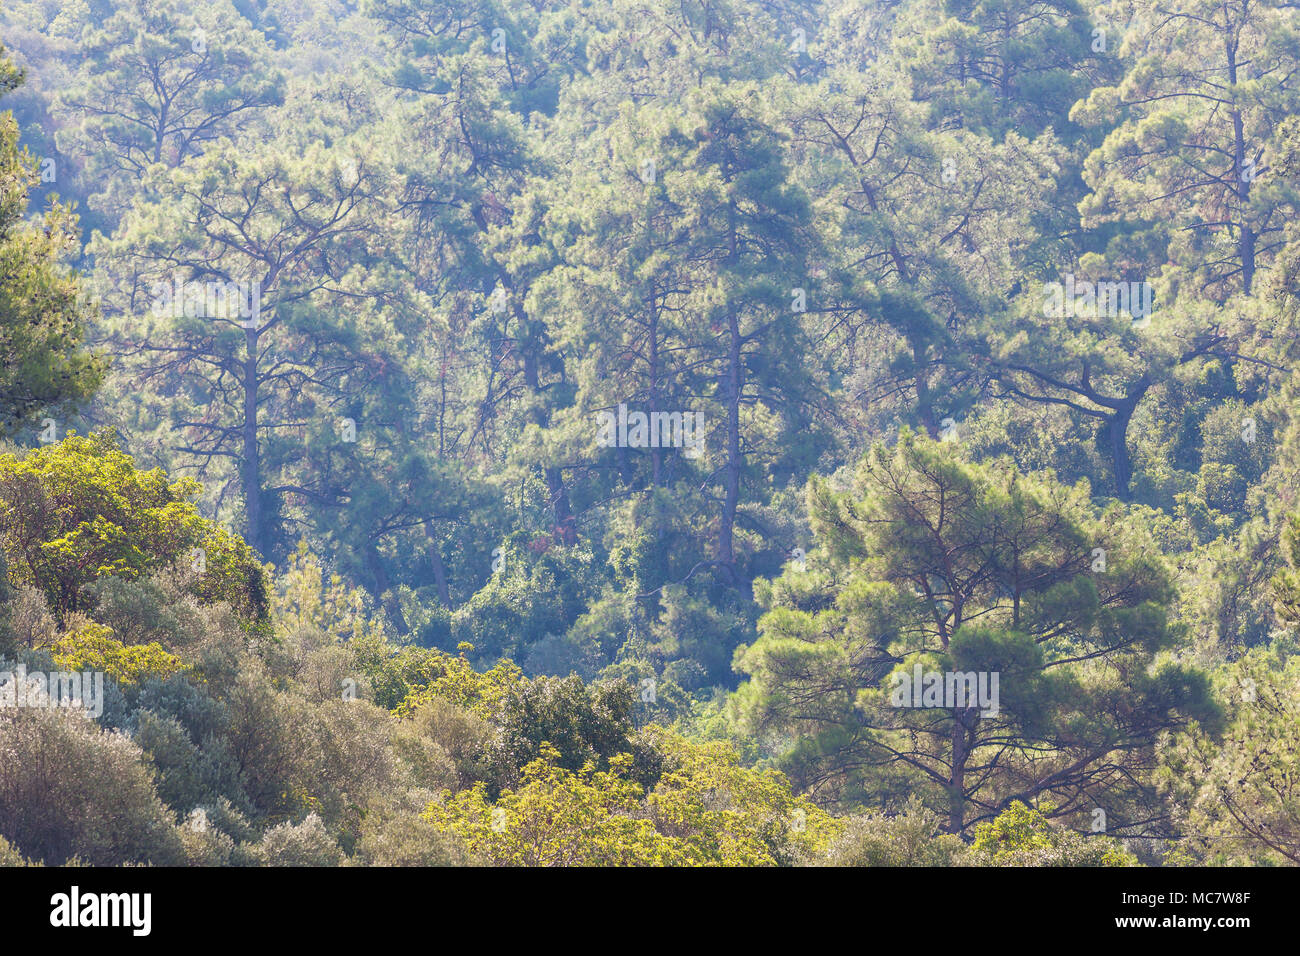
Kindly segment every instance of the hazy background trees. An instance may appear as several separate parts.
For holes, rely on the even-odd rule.
[[[102,728],[48,717],[5,725],[12,753],[106,749],[102,793],[146,839],[117,847],[32,828],[30,779],[0,803],[0,843],[21,858],[240,862],[1129,862],[1104,833],[1130,839],[1140,860],[1295,861],[1285,759],[1242,781],[1295,741],[1284,702],[1297,618],[1295,353],[1298,11],[1282,3],[784,0],[451,3],[444,0],[255,0],[190,8],[167,0],[9,1],[0,15],[0,336],[5,660],[95,665],[116,674]],[[1005,705],[998,718],[888,706],[888,675],[917,663],[1002,671]],[[601,446],[597,415],[619,409],[702,414],[702,450]],[[256,292],[254,313],[168,295],[217,285]],[[1152,310],[1098,304],[1097,282],[1150,290]],[[698,794],[726,791],[753,832],[734,831]],[[554,808],[564,825],[528,844],[519,835]],[[588,811],[596,817],[591,846],[569,845]],[[1093,297],[1050,307],[1065,280]]]

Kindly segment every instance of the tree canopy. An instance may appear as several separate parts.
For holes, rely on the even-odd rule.
[[[6,0],[0,22],[0,705],[20,670],[53,697],[76,689],[86,707],[0,706],[0,862],[242,865],[1284,865],[1300,861],[1293,794],[1295,648],[1300,617],[1300,428],[1293,375],[1300,333],[1300,8],[1280,0],[364,0],[70,0]],[[81,768],[55,787],[32,769],[57,758]]]

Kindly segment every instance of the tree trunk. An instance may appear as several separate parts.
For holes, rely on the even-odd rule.
[[[1242,276],[1243,292],[1249,296],[1252,289],[1255,270],[1255,255],[1256,235],[1247,222],[1252,175],[1246,174],[1246,146],[1243,121],[1240,110],[1234,108],[1231,113],[1233,128],[1236,189],[1241,205],[1242,220],[1239,224],[1238,252]],[[1237,80],[1236,46],[1231,39],[1225,39],[1229,83],[1235,87]]]
[[[659,357],[658,312],[655,299],[655,289],[652,281],[649,299],[649,322],[648,326],[649,340],[648,356],[650,387],[650,402],[649,406],[650,420],[654,422],[654,413],[660,411],[659,376]],[[657,442],[653,442],[651,450],[652,472],[652,485],[657,488],[662,486],[663,449],[659,448]]]
[[[933,403],[929,388],[927,375],[924,369],[925,356],[921,348],[917,343],[913,343],[914,384],[917,396],[917,411],[919,420],[931,439],[937,439],[939,435],[939,428],[934,416]]]
[[[451,609],[451,604],[448,580],[445,565],[441,557],[439,545],[431,522],[427,522],[425,526],[427,535],[430,543],[428,554],[431,567],[439,597],[444,607]]]
[[[247,353],[243,369],[243,402],[241,478],[245,500],[248,542],[264,561],[267,557],[267,547],[263,492],[261,487],[260,454],[258,439],[258,391],[259,381],[257,365],[259,331],[250,328],[246,330]]]
[[[717,560],[726,570],[726,574],[734,577],[734,525],[739,500],[742,463],[741,456],[739,410],[742,385],[740,355],[741,348],[738,319],[733,308],[728,311],[729,340],[727,374],[728,396],[726,437],[725,492],[723,512],[719,528]]]
[[[1114,404],[1114,413],[1109,420],[1109,435],[1111,456],[1118,497],[1125,501],[1130,500],[1130,484],[1132,473],[1131,459],[1127,445],[1127,430],[1138,405],[1150,386],[1149,376],[1144,375],[1133,388],[1129,390],[1124,399]]]
[[[964,796],[964,777],[966,753],[966,737],[963,719],[964,708],[958,708],[953,711],[954,722],[951,736],[952,756],[951,771],[949,783],[949,812],[948,831],[954,834],[960,834],[964,826],[965,801]]]
[[[409,631],[409,627],[398,601],[391,591],[391,584],[376,544],[373,540],[367,542],[365,554],[366,565],[375,583],[374,595],[381,603],[399,634],[406,635]]]
[[[725,496],[718,534],[716,559],[726,579],[735,581],[734,532],[735,517],[738,507],[742,464],[741,453],[739,410],[742,388],[741,350],[742,346],[738,316],[734,303],[729,302],[727,309],[728,350],[727,355],[727,402],[725,482]],[[739,262],[735,204],[733,199],[728,207],[728,265],[734,268]]]
[[[1117,413],[1110,421],[1110,434],[1111,456],[1118,498],[1127,502],[1130,498],[1131,460],[1127,446],[1127,429],[1132,413],[1131,408],[1126,412]]]
[[[1247,295],[1251,294],[1255,269],[1256,235],[1248,225],[1242,224],[1239,242],[1239,254],[1241,259],[1243,283],[1243,290]]]
[[[553,536],[557,543],[569,546],[576,544],[576,525],[561,470],[555,467],[546,467],[543,471],[553,518]],[[529,389],[535,393],[540,393],[540,380],[537,356],[530,351],[524,358],[524,377]],[[548,425],[548,416],[543,408],[538,407],[532,417],[536,424],[544,428]]]

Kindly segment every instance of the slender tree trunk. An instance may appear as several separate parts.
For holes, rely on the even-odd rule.
[[[561,469],[548,466],[543,471],[553,518],[553,536],[557,542],[569,546],[576,544],[576,526]],[[540,393],[540,378],[538,368],[537,355],[529,353],[524,356],[524,374],[526,385],[535,393]],[[548,416],[543,408],[539,407],[535,411],[533,417],[534,423],[546,428]]]
[[[1253,176],[1246,173],[1246,146],[1243,121],[1240,109],[1234,108],[1231,113],[1233,123],[1236,191],[1241,204],[1241,221],[1239,225],[1238,253],[1240,262],[1244,294],[1250,295],[1255,271],[1256,236],[1248,221],[1249,215],[1248,206]],[[1237,80],[1236,46],[1230,37],[1225,42],[1228,66],[1228,81],[1235,87]]]
[[[937,439],[939,435],[939,429],[934,415],[932,399],[924,366],[925,356],[918,344],[913,344],[914,384],[917,396],[917,410],[919,419],[931,439]]]
[[[733,581],[735,576],[734,525],[739,502],[741,470],[740,401],[743,388],[741,361],[741,339],[738,314],[734,303],[729,302],[727,308],[728,351],[727,356],[727,402],[725,484],[724,506],[719,526],[716,560],[722,566],[724,575]],[[738,261],[738,249],[735,202],[729,202],[728,217],[728,263],[733,269]]]
[[[153,161],[155,164],[161,162],[162,158],[162,151],[167,123],[169,118],[169,101],[163,101],[160,106],[156,129],[155,146],[153,152]]]
[[[649,299],[649,348],[648,353],[650,388],[650,420],[654,422],[654,413],[660,411],[659,366],[658,312],[655,300],[655,289],[652,281]],[[652,470],[652,485],[660,488],[662,481],[663,450],[655,442],[651,447]]]
[[[1249,296],[1252,290],[1255,267],[1256,236],[1253,229],[1243,223],[1239,243],[1239,252],[1242,264],[1243,290]]]
[[[1012,30],[1011,13],[1004,13],[1002,27],[1002,43],[999,53],[1000,62],[999,89],[1000,98],[1003,104],[1009,103],[1010,99],[1011,73],[1011,34]]]
[[[246,329],[247,353],[243,368],[243,402],[241,478],[245,500],[248,542],[264,561],[268,557],[264,509],[264,499],[261,484],[260,454],[258,432],[258,392],[259,380],[257,362],[259,334],[257,329]]]
[[[964,708],[958,708],[953,711],[954,722],[951,734],[952,760],[949,784],[949,813],[948,830],[954,834],[960,834],[964,826],[964,813],[965,809],[964,786],[965,760],[967,759],[966,736],[963,718]]]
[[[1255,270],[1256,236],[1248,221],[1248,207],[1251,187],[1250,176],[1246,171],[1246,148],[1243,123],[1240,112],[1234,109],[1232,116],[1234,131],[1234,148],[1236,160],[1236,191],[1241,204],[1241,220],[1239,224],[1238,253],[1241,269],[1243,290],[1248,296],[1251,292]]]
[[[380,600],[399,634],[404,635],[409,632],[409,625],[405,618],[399,602],[391,591],[391,583],[378,550],[376,542],[372,540],[366,543],[365,560],[375,585],[375,597]]]
[[[717,561],[728,569],[734,569],[734,525],[739,500],[742,463],[741,454],[739,413],[742,384],[741,371],[741,347],[738,318],[733,308],[728,310],[729,341],[727,374],[728,396],[726,438],[725,493],[723,513],[719,531]]]
[[[544,475],[552,508],[556,540],[566,546],[573,546],[576,542],[576,524],[560,469],[547,467]]]
[[[430,544],[428,554],[431,567],[440,600],[445,608],[452,609],[448,580],[445,565],[441,557],[439,546],[431,522],[426,524],[426,531]]]
[[[446,431],[445,426],[448,406],[447,383],[447,372],[449,361],[448,351],[444,345],[442,352],[441,370],[439,381],[440,394],[438,418],[439,454],[439,459],[446,459]]]

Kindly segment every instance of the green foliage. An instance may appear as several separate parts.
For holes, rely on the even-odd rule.
[[[1066,489],[1047,476],[1024,476],[1005,462],[970,465],[952,444],[931,442],[904,432],[892,452],[879,447],[863,462],[853,491],[837,492],[821,481],[809,485],[809,512],[823,545],[812,567],[760,585],[758,597],[770,610],[760,622],[760,640],[737,652],[737,666],[751,678],[736,696],[737,714],[754,730],[776,730],[798,737],[784,760],[797,781],[841,802],[890,799],[903,786],[948,815],[948,832],[960,833],[999,801],[1017,793],[1124,793],[1114,774],[1126,763],[1136,771],[1149,761],[1154,734],[1196,718],[1213,727],[1218,716],[1203,673],[1157,657],[1179,638],[1165,610],[1173,592],[1168,573],[1133,527],[1125,527],[1115,512],[1094,515],[1080,488]],[[917,671],[978,675],[988,692],[999,675],[996,700],[896,700],[893,690]]]
[[[40,864],[33,864],[24,857],[2,836],[0,836],[0,867],[19,867],[36,865]]]
[[[0,767],[0,861],[257,865],[632,864],[1043,865],[1132,863],[1116,840],[1135,840],[1144,861],[1295,863],[1289,692],[1300,613],[1300,408],[1291,378],[1300,339],[1300,122],[1296,121],[1300,11],[1285,2],[1005,0],[712,0],[702,3],[399,0],[179,3],[174,0],[6,0],[0,27],[0,398],[0,654],[7,663],[102,672],[106,705],[97,725],[66,711],[17,714],[2,754],[80,753],[82,795],[42,779],[39,760]],[[896,691],[918,671],[998,679],[996,703],[903,701]],[[665,433],[608,435],[607,415],[692,415],[699,429]]]
[[[394,684],[405,685],[406,691],[393,710],[400,716],[409,715],[428,699],[441,698],[484,717],[494,717],[499,713],[503,700],[521,676],[520,668],[505,660],[481,674],[474,670],[463,656],[453,656],[436,650],[404,648],[381,663],[375,680],[380,688]]]
[[[59,92],[52,110],[63,121],[57,137],[62,153],[84,157],[83,177],[98,182],[101,205],[120,206],[129,202],[128,191],[155,164],[174,166],[201,153],[207,144],[244,126],[247,114],[281,100],[283,77],[271,67],[268,41],[237,11],[237,5],[222,0],[191,9],[170,0],[131,0],[113,5],[110,15],[88,26],[79,39],[83,54],[69,82]]]
[[[75,857],[89,865],[119,865],[125,863],[174,865],[182,861],[181,840],[167,810],[154,790],[139,747],[124,736],[100,728],[89,719],[65,710],[0,708],[0,757],[5,767],[5,784],[0,790],[0,835],[27,858],[58,866]]]
[[[1113,840],[1102,836],[1084,837],[1076,833],[1053,826],[1040,811],[1016,800],[993,820],[977,825],[969,856],[974,865],[1010,866],[1136,866],[1137,858]]]
[[[261,864],[271,866],[310,867],[337,866],[342,862],[343,854],[316,814],[309,814],[299,825],[283,823],[267,831],[258,848]]]
[[[182,668],[181,661],[156,642],[128,646],[113,638],[111,628],[93,622],[64,634],[51,648],[52,657],[59,669],[69,671],[91,671],[100,672],[120,685],[137,684],[150,677],[164,678]]]
[[[1282,648],[1254,650],[1219,673],[1218,689],[1229,710],[1229,722],[1220,742],[1195,728],[1166,740],[1162,748],[1161,782],[1171,802],[1183,818],[1191,837],[1180,849],[1183,856],[1212,865],[1240,865],[1245,863],[1294,864],[1300,862],[1300,808],[1293,784],[1300,762],[1297,739],[1300,716],[1296,690],[1300,687],[1300,659]]]
[[[84,607],[83,588],[104,577],[137,578],[153,570],[174,565],[190,573],[189,590],[204,601],[227,601],[249,627],[265,626],[268,608],[267,585],[263,569],[243,541],[201,516],[190,500],[198,490],[192,481],[169,482],[161,470],[142,471],[117,447],[111,431],[100,431],[87,438],[71,435],[63,441],[21,456],[0,455],[0,500],[4,507],[0,528],[10,579],[16,586],[33,585],[43,593],[51,609],[61,617]]]
[[[451,831],[438,827],[426,819],[415,809],[376,807],[366,817],[355,860],[366,865],[387,866],[461,866],[470,865],[474,862],[461,842]]]
[[[741,768],[726,744],[696,745],[669,733],[655,739],[669,768],[648,793],[634,781],[633,756],[623,753],[608,760],[609,770],[597,770],[590,761],[574,773],[559,766],[560,752],[544,744],[539,757],[524,767],[518,789],[504,791],[494,804],[482,785],[429,804],[424,818],[460,835],[472,851],[492,865],[656,865],[768,865],[820,850],[834,830],[834,822],[818,807],[791,794],[784,778],[775,771],[758,772]]]
[[[37,222],[23,221],[31,192],[41,178],[31,154],[19,150],[18,129],[11,112],[0,113],[0,433],[6,434],[29,422],[41,410],[63,404],[75,405],[90,397],[101,382],[107,364],[103,356],[91,354],[82,348],[83,331],[95,312],[87,305],[79,280],[65,265],[77,248],[77,220],[70,207],[53,202]],[[23,79],[0,45],[0,97],[11,92]]]
[[[1277,573],[1272,582],[1272,587],[1276,610],[1279,619],[1293,627],[1300,625],[1300,517],[1292,515],[1288,519],[1282,534],[1281,551],[1286,563]]]
[[[589,765],[576,774],[554,765],[555,751],[544,751],[543,755],[523,768],[521,785],[517,791],[506,791],[495,805],[488,802],[484,785],[448,797],[445,803],[432,802],[424,813],[425,819],[460,836],[472,852],[492,865],[539,866],[649,865],[660,866],[684,862],[684,854],[671,839],[659,833],[650,820],[634,816],[641,794],[640,788],[624,777],[631,757],[615,758],[609,771],[598,771]]]
[[[900,812],[892,816],[871,812],[844,817],[842,832],[829,845],[824,861],[827,865],[860,867],[883,866],[941,866],[954,865],[966,850],[966,844],[958,837],[940,832],[944,821],[939,815],[926,810],[918,801],[912,801]]]

